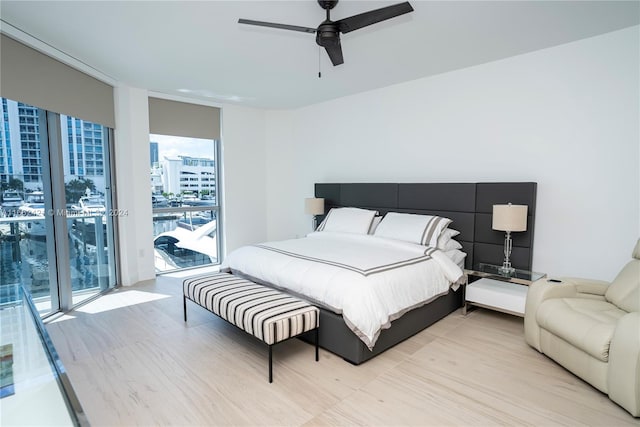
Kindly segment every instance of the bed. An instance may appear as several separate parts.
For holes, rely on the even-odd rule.
[[[355,364],[362,363],[425,328],[460,307],[463,300],[463,290],[457,286],[464,281],[464,273],[440,251],[433,249],[435,242],[401,242],[379,237],[338,232],[333,230],[310,234],[307,238],[278,242],[272,242],[240,248],[229,255],[225,261],[225,268],[254,281],[280,288],[309,299],[321,308],[320,346]],[[355,184],[315,184],[315,196],[325,198],[325,213],[332,208],[353,207],[376,211],[383,216],[389,212],[421,214],[452,219],[450,226],[461,233],[456,237],[466,255],[465,266],[470,267],[480,262],[501,263],[503,235],[490,229],[492,204],[510,203],[529,205],[529,230],[514,238],[512,261],[517,268],[530,268],[532,252],[536,183],[475,183],[379,184],[359,183]]]

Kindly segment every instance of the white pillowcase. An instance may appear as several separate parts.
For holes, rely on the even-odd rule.
[[[461,268],[464,269],[464,261],[467,254],[457,249],[452,249],[454,250],[445,251],[444,253],[455,263]]]
[[[355,208],[332,208],[327,215],[316,231],[346,232],[348,233],[367,234],[371,228],[374,216],[378,213],[377,211]]]
[[[454,229],[446,228],[441,234],[438,238],[437,244],[437,248],[444,251],[447,251],[455,249],[461,249],[462,245],[458,242],[452,238],[460,234],[460,232]]]
[[[436,216],[388,212],[376,229],[374,235],[376,236],[411,242],[427,246],[436,247],[438,238],[442,232],[452,222],[450,219]]]
[[[462,245],[458,242],[456,240],[450,239],[443,247],[439,247],[437,248],[443,251],[448,251],[458,249],[462,249]]]

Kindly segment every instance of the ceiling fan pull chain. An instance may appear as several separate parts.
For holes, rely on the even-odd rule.
[[[319,46],[318,51],[318,78],[321,78],[321,49]]]

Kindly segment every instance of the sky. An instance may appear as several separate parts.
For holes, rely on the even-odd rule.
[[[214,159],[215,148],[213,140],[171,136],[150,134],[150,142],[158,142],[159,156],[159,160],[162,161],[164,157],[176,157],[180,155],[184,156],[199,157]]]

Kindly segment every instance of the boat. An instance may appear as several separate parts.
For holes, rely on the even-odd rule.
[[[76,250],[92,257],[101,256],[106,256],[107,232],[106,205],[104,197],[98,194],[87,194],[79,199],[77,204],[72,206],[72,212],[67,214],[73,219],[70,225],[69,234]],[[97,247],[100,246],[101,253]]]
[[[162,195],[152,195],[152,207],[155,208],[165,207],[169,207],[169,201]]]
[[[92,195],[83,196],[79,199],[78,204],[73,207],[76,212],[82,215],[101,216],[105,214],[106,210],[105,201],[104,197],[100,195],[96,195],[92,194]]]
[[[4,216],[15,216],[19,207],[23,204],[23,200],[18,191],[14,190],[5,190],[2,195],[2,202],[1,206]]]
[[[45,196],[43,192],[41,191],[32,191],[34,192],[26,193],[26,199],[24,203],[27,204],[40,203],[44,204],[45,202]]]
[[[31,193],[27,193],[25,202],[17,209],[16,216],[27,219],[19,222],[19,227],[20,231],[30,237],[42,239],[46,238],[45,209],[45,204],[44,193],[40,191],[35,191]]]
[[[164,271],[210,264],[217,261],[217,250],[216,235],[217,221],[214,219],[191,230],[182,227],[178,227],[174,230],[159,234],[154,240],[155,260],[156,271]]]

